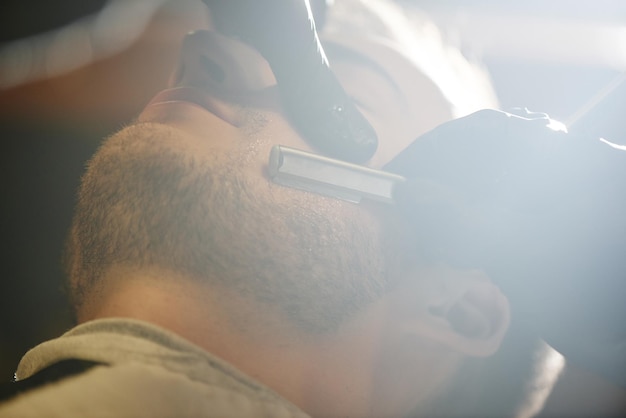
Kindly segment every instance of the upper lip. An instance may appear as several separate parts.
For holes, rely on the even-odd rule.
[[[147,106],[165,103],[180,102],[185,102],[197,105],[207,110],[208,110],[208,98],[202,91],[200,88],[196,87],[183,86],[164,90],[159,93],[149,102]]]

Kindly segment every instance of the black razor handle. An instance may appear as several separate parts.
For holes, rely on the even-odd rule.
[[[268,0],[264,1],[250,0],[203,0],[210,10],[213,22],[221,33],[236,37],[255,48],[268,62],[276,78],[285,108],[291,121],[309,143],[327,156],[352,162],[363,163],[370,159],[376,151],[378,143],[375,131],[348,96],[331,70],[316,32],[315,22],[308,0]]]

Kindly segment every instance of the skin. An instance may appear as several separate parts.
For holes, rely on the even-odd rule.
[[[77,312],[79,322],[106,317],[128,317],[152,322],[174,332],[227,361],[313,416],[404,416],[443,391],[464,358],[488,356],[497,349],[509,325],[508,301],[483,273],[388,259],[382,261],[390,266],[385,277],[379,277],[380,289],[370,290],[371,301],[338,321],[334,329],[324,332],[305,331],[284,308],[264,296],[219,283],[214,277],[194,277],[156,265],[131,266],[120,262],[109,266],[98,283],[87,290]],[[277,143],[306,150],[312,150],[284,118],[272,73],[265,61],[249,47],[207,32],[197,32],[184,41],[180,67],[171,78],[171,87],[186,86],[201,94],[200,99],[191,99],[187,90],[176,90],[156,97],[138,117],[137,123],[117,135],[130,135],[145,130],[162,145],[209,165],[227,166],[234,154],[238,162],[233,168],[254,199],[310,217],[303,222],[325,218],[340,231],[362,229],[374,242],[372,249],[356,248],[356,243],[343,243],[339,250],[378,254],[390,236],[403,243],[405,239],[393,208],[368,203],[356,205],[274,185],[265,174],[270,147]],[[349,92],[355,96],[364,113],[377,130],[382,146],[369,165],[378,168],[437,120],[417,122],[393,75],[365,65],[362,59],[341,61],[336,67]],[[290,239],[297,239],[280,218],[270,211],[250,220],[237,218],[236,223],[245,235],[268,238],[264,245],[270,247],[270,253],[289,254]],[[227,76],[219,82],[219,72],[208,73],[201,57],[208,56]],[[333,268],[320,265],[321,278]]]

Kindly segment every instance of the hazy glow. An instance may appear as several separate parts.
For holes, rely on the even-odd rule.
[[[519,59],[588,65],[626,71],[626,25],[591,23],[578,20],[563,20],[507,14],[460,12],[458,14],[443,17],[455,28],[464,45],[483,56],[489,55]]]
[[[614,148],[622,151],[626,151],[626,146],[613,143],[609,141],[604,138],[599,138],[600,141],[605,143],[610,146]]]
[[[551,120],[547,126],[550,130],[557,131],[568,132],[566,125],[563,123],[553,119],[549,119]]]
[[[565,360],[562,355],[544,343],[544,346],[538,354],[540,360],[536,366],[535,378],[530,384],[531,393],[526,403],[517,414],[515,418],[532,418],[542,410],[556,383],[565,366]]]

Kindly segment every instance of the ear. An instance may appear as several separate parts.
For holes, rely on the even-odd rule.
[[[412,277],[413,283],[420,283],[419,289],[413,289],[414,292],[421,292],[421,296],[416,301],[418,306],[411,310],[405,310],[403,321],[414,322],[405,329],[445,346],[452,350],[469,356],[484,357],[491,355],[497,351],[508,329],[510,321],[510,308],[508,300],[481,270],[460,270],[442,266],[432,268],[422,269],[415,273],[420,277]],[[407,317],[407,312],[413,313]]]

